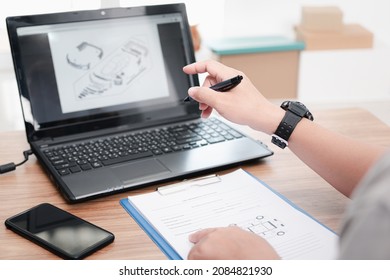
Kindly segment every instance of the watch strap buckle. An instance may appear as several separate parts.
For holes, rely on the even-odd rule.
[[[279,136],[275,134],[273,134],[271,135],[272,139],[272,143],[283,149],[287,147],[288,145],[288,141],[287,141]]]

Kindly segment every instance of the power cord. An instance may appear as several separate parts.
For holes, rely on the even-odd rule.
[[[28,161],[29,156],[33,154],[34,153],[30,150],[27,150],[23,152],[24,158],[25,159],[21,162],[17,164],[16,164],[12,162],[7,164],[1,165],[0,166],[0,174],[6,173],[14,170],[19,166],[23,164]]]

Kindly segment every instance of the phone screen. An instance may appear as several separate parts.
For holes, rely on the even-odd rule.
[[[114,240],[114,235],[107,231],[50,204],[44,203],[17,215],[6,220],[6,226],[12,230],[33,241],[60,256],[67,259],[81,259],[95,251],[110,243]]]

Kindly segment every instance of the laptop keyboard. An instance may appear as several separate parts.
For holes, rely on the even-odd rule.
[[[231,140],[243,137],[243,135],[215,118],[199,121],[188,124],[171,126],[159,129],[155,129],[109,137],[96,139],[79,143],[46,149],[43,151],[45,155],[60,175],[64,176],[74,173],[82,172],[136,159],[161,155],[167,153],[172,153]]]

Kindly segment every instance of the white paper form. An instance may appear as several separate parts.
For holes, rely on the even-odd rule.
[[[244,171],[240,169],[234,172],[218,177],[214,182],[209,179],[205,184],[193,181],[152,193],[128,197],[129,201],[155,229],[176,251],[185,260],[193,244],[188,241],[188,235],[201,229],[212,227],[238,226],[246,230],[251,231],[266,239],[276,250],[282,259],[334,259],[337,255],[337,235],[300,210]]]

